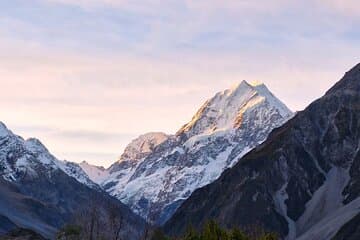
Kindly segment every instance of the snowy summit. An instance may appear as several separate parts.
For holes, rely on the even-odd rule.
[[[141,136],[130,143],[125,150],[120,159],[100,176],[109,175],[105,179],[92,177],[93,181],[97,182],[105,190],[122,201],[143,217],[153,222],[162,223],[168,219],[182,202],[196,189],[210,183],[219,177],[224,170],[234,165],[239,158],[266,139],[271,130],[281,125],[292,116],[292,112],[268,90],[264,84],[250,84],[244,81],[232,88],[218,93],[213,97],[205,102],[189,123],[185,124],[173,137],[160,133],[152,133]]]

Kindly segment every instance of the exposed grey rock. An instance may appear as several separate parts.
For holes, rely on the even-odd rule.
[[[359,155],[360,133],[360,63],[350,71],[332,88],[321,98],[313,103],[282,126],[271,133],[266,141],[243,157],[234,167],[224,172],[220,178],[213,183],[195,191],[182,205],[165,225],[166,232],[176,235],[184,231],[188,224],[192,224],[198,228],[206,221],[210,219],[215,219],[222,225],[229,228],[235,226],[244,227],[254,224],[262,226],[268,230],[278,232],[280,236],[289,239],[329,239],[334,236],[341,226],[359,213],[360,177],[359,173],[360,159]]]

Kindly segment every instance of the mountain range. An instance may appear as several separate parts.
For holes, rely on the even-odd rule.
[[[267,140],[244,156],[233,168],[227,170],[214,182],[195,191],[180,207],[164,227],[168,233],[176,235],[182,233],[189,224],[198,228],[209,219],[213,219],[222,225],[229,228],[236,226],[244,228],[251,225],[259,225],[268,230],[279,233],[281,238],[305,240],[312,239],[359,239],[360,193],[360,147],[360,63],[350,71],[322,97],[311,104],[303,111],[299,112],[290,120],[281,127],[272,131]]]
[[[295,240],[359,239],[360,229],[360,63],[352,69],[322,97],[312,103],[304,110],[294,114],[262,84],[252,84],[245,81],[229,89],[219,92],[203,104],[190,121],[173,134],[154,132],[144,134],[133,140],[125,149],[120,158],[107,169],[84,162],[79,164],[60,160],[53,156],[41,142],[34,138],[26,140],[10,131],[4,124],[0,122],[0,236],[17,228],[21,233],[25,228],[52,240],[61,228],[86,212],[98,212],[97,218],[103,219],[108,212],[115,218],[123,220],[120,234],[123,239],[138,240],[150,223],[160,227],[170,236],[181,236],[189,225],[199,230],[208,220],[214,220],[223,227],[249,229],[255,226],[270,232],[276,232],[281,239]],[[100,228],[107,228],[98,223]]]
[[[125,219],[122,235],[127,236],[128,239],[137,239],[144,226],[145,222],[119,201],[111,197],[101,189],[98,185],[91,181],[78,164],[58,160],[51,154],[39,140],[33,138],[26,140],[14,134],[2,123],[0,123],[0,173],[2,178],[0,178],[0,232],[4,233],[19,228],[32,230],[47,238],[53,239],[59,229],[74,218],[76,214],[85,211],[89,211],[96,205],[97,210],[105,212],[110,208],[115,212],[117,216]]]
[[[181,127],[175,135],[167,135],[163,133],[150,133],[140,136],[128,145],[119,160],[106,170],[82,164],[83,169],[87,172],[91,179],[104,189],[127,205],[136,213],[151,222],[160,225],[170,218],[183,201],[188,198],[195,189],[206,185],[217,179],[224,170],[234,165],[240,157],[266,139],[271,130],[280,126],[292,116],[292,112],[269,91],[265,85],[261,84],[252,85],[245,81],[231,88],[218,93],[213,97],[205,102],[194,116],[190,122]]]

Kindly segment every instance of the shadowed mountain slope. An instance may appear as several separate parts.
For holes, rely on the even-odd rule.
[[[329,239],[334,236],[339,229],[359,213],[360,209],[360,176],[359,172],[360,160],[360,64],[346,73],[344,77],[321,98],[317,100],[282,126],[271,133],[266,141],[243,157],[234,167],[224,172],[220,178],[213,183],[195,191],[182,205],[164,227],[168,233],[175,235],[182,233],[190,223],[198,228],[209,219],[214,219],[226,227],[239,226],[260,225],[268,230],[278,232],[280,236],[289,239]]]

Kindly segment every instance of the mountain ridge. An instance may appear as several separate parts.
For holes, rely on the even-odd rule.
[[[57,232],[63,225],[69,223],[80,211],[88,211],[93,207],[91,202],[96,202],[98,211],[108,212],[111,207],[113,210],[113,214],[126,220],[122,234],[126,234],[132,240],[138,235],[137,231],[142,231],[144,224],[143,220],[135,214],[118,200],[110,196],[105,192],[96,184],[92,182],[78,164],[59,160],[54,157],[38,139],[32,138],[25,140],[21,137],[14,134],[6,127],[4,123],[0,123],[0,213],[1,221],[9,225],[9,228],[0,230],[4,232],[10,230],[15,227],[29,229],[33,230],[47,238],[53,239]]]
[[[150,151],[143,155],[135,161],[117,161],[110,168],[108,179],[102,182],[97,182],[100,186],[111,194],[130,206],[134,211],[150,221],[161,225],[191,193],[196,188],[207,184],[216,179],[222,171],[234,164],[238,158],[264,140],[270,131],[292,117],[292,112],[282,103],[262,84],[253,86],[243,81],[231,89],[224,90],[205,102],[189,123],[180,128],[176,135],[167,135]]]
[[[291,239],[329,239],[335,236],[338,230],[348,221],[359,212],[359,180],[358,168],[360,159],[358,149],[360,137],[360,118],[359,114],[360,98],[358,94],[360,87],[360,64],[352,69],[322,97],[310,104],[304,111],[298,112],[295,116],[282,126],[272,131],[266,141],[248,153],[232,168],[227,170],[214,182],[197,190],[182,205],[165,225],[166,231],[175,235],[185,230],[188,223],[198,227],[207,220],[214,219],[224,226],[229,228],[234,226],[245,227],[252,224],[259,224],[268,230],[278,232],[282,238]]]

